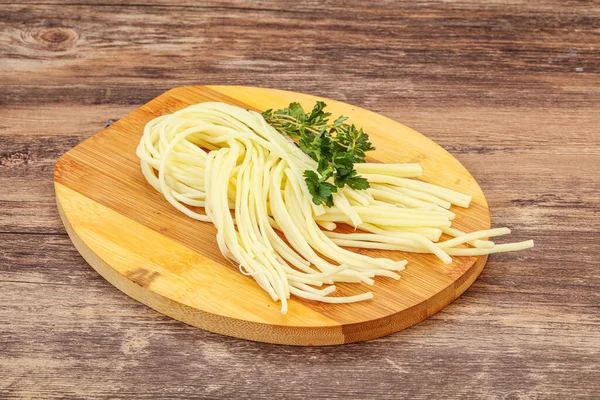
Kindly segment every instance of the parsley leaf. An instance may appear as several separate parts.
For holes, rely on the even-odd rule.
[[[311,170],[306,170],[304,173],[305,180],[310,191],[313,197],[312,198],[313,202],[317,205],[324,203],[329,207],[333,206],[333,199],[332,194],[336,192],[337,190],[336,186],[326,181],[322,181],[316,172]]]
[[[364,178],[358,175],[353,164],[365,162],[365,153],[374,149],[366,133],[352,124],[347,124],[348,117],[342,115],[335,119],[333,123],[329,123],[330,113],[324,111],[326,104],[321,101],[317,101],[312,110],[307,114],[299,103],[290,103],[288,107],[275,111],[269,109],[262,113],[266,121],[282,134],[297,140],[297,144],[301,150],[317,162],[317,171],[309,170],[304,172],[305,180],[312,197],[313,202],[318,205],[324,203],[329,207],[333,206],[333,193],[347,185],[354,190],[363,190],[369,188],[369,182]]]

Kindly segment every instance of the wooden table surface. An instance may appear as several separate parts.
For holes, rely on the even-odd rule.
[[[379,2],[370,6],[360,1],[211,2],[147,0],[128,5],[123,0],[0,0],[0,371],[0,398],[313,398],[428,398],[557,399],[600,398],[600,3],[596,1],[528,0]],[[88,266],[70,243],[57,213],[52,182],[53,164],[63,152],[171,87],[201,84],[237,84],[280,88],[331,97],[377,111],[422,132],[452,152],[476,177],[488,198],[494,225],[514,228],[513,240],[535,238],[536,248],[525,252],[493,255],[479,279],[461,298],[425,322],[396,334],[369,342],[329,348],[298,348],[256,343],[208,333],[165,317],[119,292]]]

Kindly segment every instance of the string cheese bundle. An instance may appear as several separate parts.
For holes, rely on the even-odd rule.
[[[498,245],[485,239],[510,233],[510,229],[504,228],[465,233],[451,227],[455,214],[448,209],[453,205],[468,207],[471,200],[469,196],[414,179],[423,173],[419,164],[355,164],[356,171],[370,182],[370,189],[356,190],[345,187],[333,195],[334,207],[313,204],[303,176],[304,170],[316,170],[316,163],[289,138],[279,133],[258,113],[222,103],[207,102],[188,107],[172,114],[155,118],[146,125],[137,152],[145,178],[173,206],[191,218],[213,223],[217,229],[216,241],[223,255],[238,266],[242,273],[250,276],[276,301],[280,301],[282,314],[287,312],[287,301],[291,295],[327,303],[349,303],[373,298],[371,293],[339,297],[330,296],[338,282],[363,282],[373,286],[375,275],[398,279],[407,262],[366,256],[343,248],[355,247],[435,254],[443,263],[451,263],[451,256],[469,256],[524,249],[534,246],[532,241]],[[354,226],[355,233],[335,233],[339,223]],[[450,240],[439,242],[442,233],[452,236]]]

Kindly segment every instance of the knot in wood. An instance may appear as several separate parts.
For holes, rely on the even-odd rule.
[[[38,49],[52,51],[64,51],[74,46],[79,38],[78,32],[70,28],[60,27],[47,27],[37,30],[27,31],[23,37],[24,41]]]

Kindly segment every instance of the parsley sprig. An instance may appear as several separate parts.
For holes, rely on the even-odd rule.
[[[286,108],[275,111],[271,109],[264,111],[262,114],[266,121],[281,133],[295,139],[301,150],[318,163],[317,170],[305,170],[304,175],[313,202],[318,205],[324,203],[329,207],[333,206],[333,193],[346,185],[353,189],[360,190],[369,188],[369,182],[364,178],[358,175],[353,164],[365,162],[365,153],[374,149],[366,133],[352,124],[347,124],[348,117],[340,116],[329,124],[330,113],[323,111],[327,104],[318,100],[310,113],[306,113],[299,103],[292,103]]]

